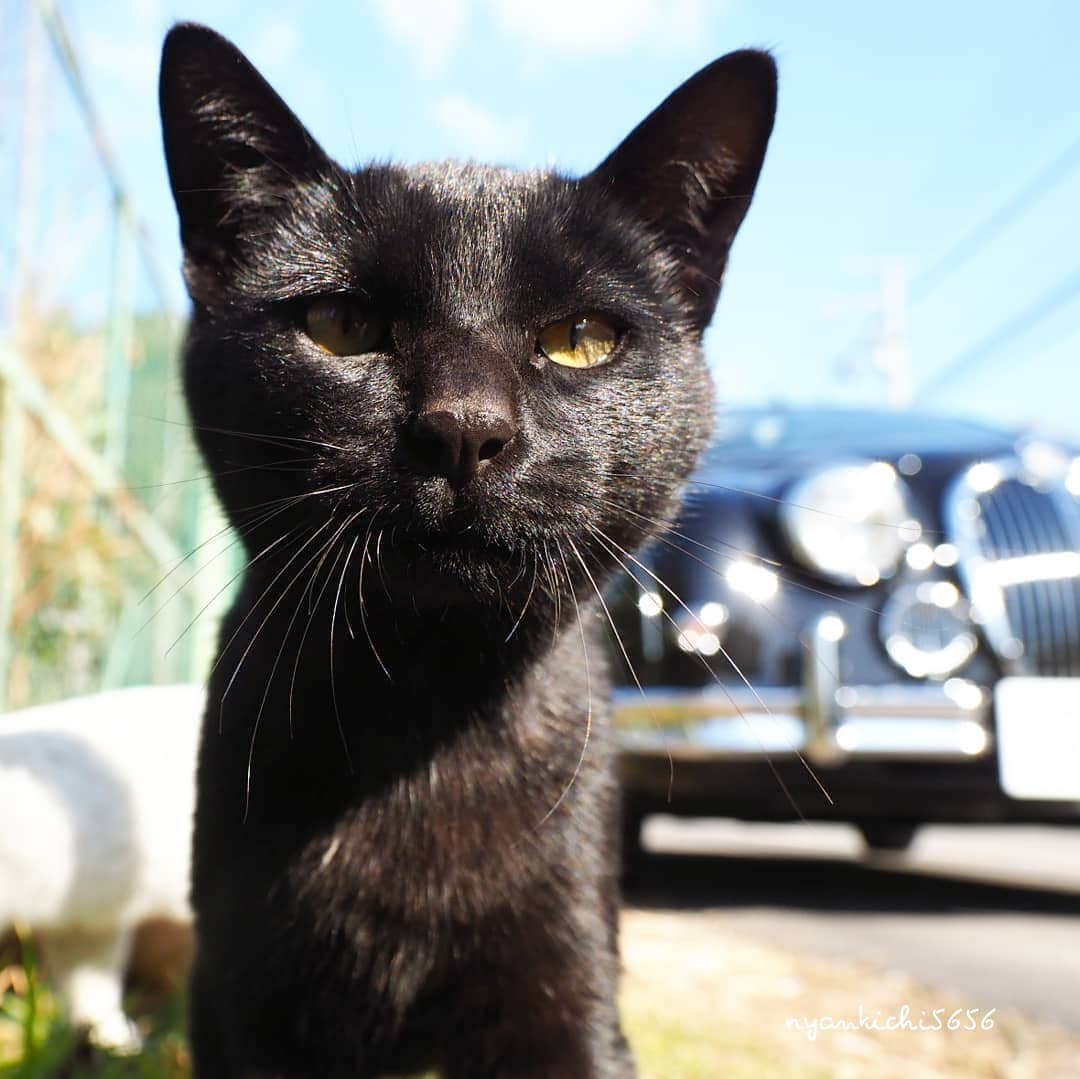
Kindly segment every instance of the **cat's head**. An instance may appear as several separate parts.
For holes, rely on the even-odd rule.
[[[160,88],[165,150],[181,226],[185,277],[195,308],[184,361],[187,396],[198,436],[232,521],[260,536],[326,526],[312,551],[336,536],[341,547],[379,535],[383,552],[414,587],[418,577],[440,596],[479,596],[507,588],[543,558],[584,586],[583,560],[599,578],[621,548],[632,550],[670,516],[711,432],[713,401],[700,340],[715,306],[731,242],[750,203],[776,110],[776,69],[766,53],[731,53],[696,74],[637,127],[594,171],[582,178],[473,165],[369,166],[351,172],[332,161],[268,84],[230,43],[202,26],[179,25],[165,41]]]

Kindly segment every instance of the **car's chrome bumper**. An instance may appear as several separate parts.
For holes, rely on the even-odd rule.
[[[910,682],[871,686],[843,685],[835,674],[839,667],[836,645],[814,630],[806,637],[807,658],[802,686],[792,687],[711,686],[700,690],[651,687],[640,693],[634,688],[616,692],[615,711],[622,747],[629,752],[683,759],[704,760],[801,753],[817,764],[838,764],[853,758],[971,760],[985,756],[992,749],[991,695],[972,683],[954,678],[943,684]]]

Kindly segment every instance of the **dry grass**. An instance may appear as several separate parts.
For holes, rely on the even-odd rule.
[[[154,609],[133,613],[134,602],[162,572],[120,519],[116,506],[141,503],[164,529],[190,546],[206,483],[173,483],[202,472],[184,428],[174,423],[182,414],[175,377],[171,322],[152,314],[138,318],[128,352],[129,394],[125,411],[108,411],[106,395],[106,330],[80,325],[65,311],[40,309],[27,302],[19,314],[15,345],[50,401],[49,411],[71,427],[97,452],[105,451],[110,418],[116,422],[113,466],[133,489],[99,488],[27,409],[20,439],[0,446],[0,454],[12,448],[21,456],[18,507],[18,545],[13,564],[0,569],[15,576],[17,591],[10,629],[13,654],[5,706],[10,709],[96,691],[107,681],[183,680],[189,676],[179,654],[169,663],[160,655],[169,639],[154,641],[156,631],[164,638],[173,620],[184,624],[186,593],[137,640],[134,631]]]
[[[11,624],[15,647],[7,705],[13,709],[35,701],[42,664],[64,672],[54,693],[76,694],[89,691],[95,684],[101,648],[108,627],[115,624],[123,590],[116,568],[132,556],[132,546],[101,511],[90,483],[31,417],[27,420],[24,440],[17,575],[19,587]],[[19,347],[46,391],[80,425],[83,436],[96,442],[103,422],[103,335],[78,330],[62,313],[27,309],[21,313]]]

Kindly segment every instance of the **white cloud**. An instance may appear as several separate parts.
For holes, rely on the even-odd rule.
[[[153,145],[159,140],[156,90],[162,43],[166,21],[159,4],[153,0],[130,0],[124,12],[105,28],[89,17],[89,11],[80,12],[84,19],[69,18],[68,29],[74,41],[95,101],[123,170],[131,147],[141,144]]]
[[[725,0],[374,0],[374,10],[387,32],[405,45],[411,65],[427,76],[437,75],[444,69],[460,43],[466,22],[476,14],[493,21],[501,35],[537,54],[547,56],[617,55],[647,42],[650,46],[668,49],[694,46],[709,23],[726,5]]]
[[[451,93],[440,98],[435,106],[435,116],[440,125],[455,141],[456,156],[473,156],[483,159],[508,159],[524,146],[527,130],[527,122],[524,117],[502,118],[463,94]]]
[[[131,7],[131,15],[135,25],[145,28],[159,26],[164,20],[163,6],[160,0],[132,0]]]
[[[295,58],[299,41],[295,18],[278,16],[263,22],[250,46],[249,55],[260,69],[271,69],[285,66]]]
[[[487,0],[487,4],[503,32],[535,48],[556,53],[580,55],[608,55],[620,53],[645,41],[666,47],[695,44],[708,21],[705,0],[544,0]]]
[[[389,33],[403,43],[414,66],[426,75],[434,75],[441,71],[456,47],[471,5],[469,0],[374,0],[375,12]]]
[[[97,82],[114,81],[122,84],[130,91],[143,95],[148,89],[156,86],[161,49],[160,34],[154,29],[148,30],[137,24],[122,37],[99,34],[87,35],[81,50]]]

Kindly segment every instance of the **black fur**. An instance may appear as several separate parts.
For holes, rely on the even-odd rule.
[[[615,567],[618,550],[641,546],[643,520],[668,521],[711,430],[713,398],[700,347],[734,233],[749,203],[773,120],[776,71],[762,52],[726,56],[690,80],[586,178],[455,164],[345,170],[330,161],[273,91],[229,43],[205,28],[181,24],[167,36],[161,76],[162,125],[194,309],[183,365],[190,414],[221,498],[252,559],[223,632],[200,754],[193,887],[199,946],[191,996],[197,1076],[363,1077],[437,1067],[448,1077],[630,1077],[634,1069],[617,1017],[615,797],[597,593]],[[385,321],[378,351],[344,358],[322,353],[303,332],[306,306],[321,295],[350,295]],[[558,367],[536,351],[537,333],[550,322],[588,311],[602,314],[620,330],[615,360],[587,371]]]

